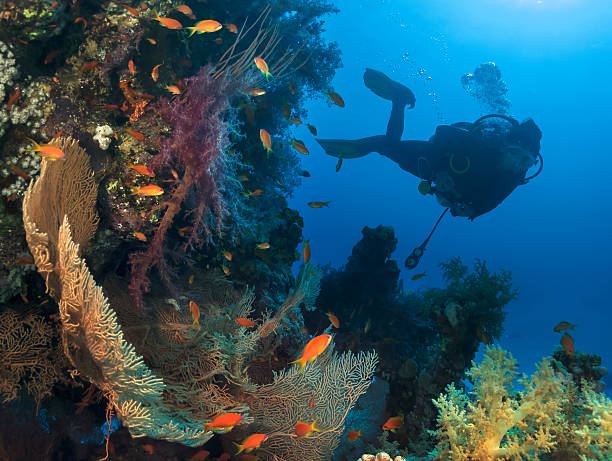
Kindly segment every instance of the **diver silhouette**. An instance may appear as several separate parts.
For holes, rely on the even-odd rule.
[[[428,141],[414,140],[401,140],[404,127],[404,107],[414,108],[416,99],[410,89],[391,79],[381,72],[367,68],[363,76],[365,85],[378,96],[392,101],[392,109],[385,135],[372,136],[355,140],[332,140],[316,139],[328,155],[344,158],[358,158],[373,152],[377,152],[395,162],[404,170],[422,179],[419,190],[422,194],[434,194],[441,205],[446,208],[424,243],[416,249],[406,262],[407,268],[415,267],[429,239],[446,211],[450,210],[452,215],[466,217],[471,220],[495,208],[518,186],[526,183],[542,172],[543,160],[539,152],[542,133],[531,118],[520,123],[515,119],[503,114],[488,114],[473,122],[461,122],[437,127],[435,133]],[[538,172],[526,178],[527,171],[539,161]]]

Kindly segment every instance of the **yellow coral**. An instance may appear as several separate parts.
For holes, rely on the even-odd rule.
[[[468,375],[474,384],[473,400],[452,384],[447,387],[447,392],[433,402],[439,409],[436,453],[439,459],[458,461],[470,460],[477,461],[539,459],[539,455],[550,451],[555,445],[553,430],[554,426],[561,416],[560,406],[564,399],[562,384],[546,359],[539,365],[536,373],[530,378],[524,376],[517,381],[525,389],[521,391],[514,390],[514,383],[517,373],[517,363],[510,353],[498,347],[487,347],[482,363],[474,364]]]

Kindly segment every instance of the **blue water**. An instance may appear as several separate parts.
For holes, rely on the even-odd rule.
[[[526,186],[519,186],[499,207],[471,222],[465,218],[446,216],[432,240],[418,268],[429,275],[415,282],[409,279],[414,273],[403,268],[404,290],[443,285],[438,262],[458,254],[468,264],[475,258],[486,259],[491,270],[510,269],[520,297],[506,306],[508,313],[501,345],[512,352],[526,373],[559,345],[560,335],[551,330],[561,320],[580,324],[572,334],[577,351],[599,354],[608,369],[612,363],[612,312],[610,298],[612,283],[612,224],[611,211],[612,155],[611,133],[612,3],[586,0],[469,0],[458,2],[443,0],[411,1],[345,0],[334,2],[341,12],[327,20],[327,38],[339,42],[344,67],[338,71],[332,86],[346,101],[346,107],[329,106],[324,99],[311,101],[308,120],[318,128],[320,138],[357,138],[385,133],[391,104],[370,92],[362,83],[365,66],[380,70],[411,88],[417,97],[416,109],[406,111],[404,139],[429,139],[438,124],[474,120],[483,114],[478,104],[461,88],[460,77],[486,61],[496,62],[508,87],[512,115],[520,121],[531,116],[543,131],[541,152],[545,160],[542,174]],[[336,159],[326,155],[301,126],[299,132],[312,154],[302,158],[304,167],[313,174],[298,188],[290,205],[299,210],[305,220],[304,235],[309,238],[314,262],[342,265],[361,236],[362,226],[392,225],[399,241],[394,257],[402,267],[405,257],[423,241],[442,209],[431,196],[421,196],[417,190],[418,180],[375,152],[361,159],[345,160],[339,173],[335,172]],[[310,209],[306,202],[332,200],[330,208]]]

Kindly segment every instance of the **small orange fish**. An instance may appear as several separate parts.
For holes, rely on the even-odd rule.
[[[166,28],[175,30],[180,29],[182,28],[182,24],[177,20],[171,18],[161,17],[156,13],[154,14],[156,15],[153,19],[159,22],[162,26]]]
[[[417,274],[416,274],[410,279],[414,281],[418,280],[423,277],[427,275],[426,274],[425,272]]]
[[[236,321],[240,326],[247,327],[252,327],[256,325],[257,324],[253,321],[246,318],[237,318]]]
[[[244,182],[248,181],[248,177],[243,175],[244,176],[239,176],[238,180],[239,179]]]
[[[263,192],[263,190],[261,189],[257,189],[247,194],[250,196],[255,197],[260,196]]]
[[[579,325],[575,324],[571,324],[567,322],[563,321],[562,321],[554,327],[553,331],[556,332],[560,332],[567,329],[573,329],[577,326]]]
[[[236,425],[243,420],[243,415],[236,413],[225,413],[215,417],[211,422],[205,423],[204,427],[205,431],[232,428]]]
[[[189,6],[182,4],[184,5],[180,5],[176,6],[176,9],[187,16],[191,18],[189,19],[195,19],[195,15],[194,15],[192,10]]]
[[[353,442],[357,440],[357,439],[362,436],[361,429],[358,431],[350,430],[347,435],[347,439],[349,442]]]
[[[140,174],[145,175],[151,177],[155,177],[155,173],[147,167],[145,165],[135,164],[128,164],[128,166],[127,167],[134,170]]]
[[[52,78],[53,82],[58,83],[59,83],[59,79],[55,76]]]
[[[287,120],[289,121],[287,122],[291,123],[296,124],[298,125],[304,123],[298,118],[292,118]]]
[[[288,120],[291,116],[291,110],[288,104],[287,103],[283,103],[283,116]]]
[[[326,334],[328,335],[320,335],[315,337],[308,342],[305,347],[303,351],[301,356],[295,361],[289,363],[300,363],[300,372],[302,371],[306,364],[315,360],[327,347],[330,343],[332,339],[332,335]]]
[[[232,261],[232,254],[228,251],[223,251],[223,255],[228,261]]]
[[[234,24],[233,23],[229,23],[224,25],[229,31],[235,34],[239,33],[238,32],[237,26]]]
[[[181,94],[181,90],[175,85],[167,85],[166,88],[168,91],[175,95],[179,95]]]
[[[225,452],[217,458],[216,461],[228,461],[231,457],[231,455],[229,453]]]
[[[340,326],[339,319],[335,315],[331,313],[327,313],[326,315],[327,315],[330,322],[335,328],[339,328]]]
[[[136,16],[139,16],[139,11],[134,8],[130,6],[123,4],[120,5],[125,8],[132,14]]]
[[[51,4],[49,8],[48,9],[48,10],[52,10],[53,9],[57,6],[58,6],[59,2],[57,1],[56,1],[52,4]]]
[[[193,284],[193,283],[195,279],[195,275],[193,274],[189,276],[188,282],[190,285]]]
[[[197,33],[197,34],[210,33],[215,32],[219,30],[223,27],[218,21],[212,20],[205,20],[198,22],[195,26],[186,28],[192,31],[189,36],[190,37]]]
[[[269,70],[268,65],[265,60],[260,57],[255,57],[254,60],[255,63],[257,68],[265,75],[266,79],[273,75],[269,72]]]
[[[153,68],[151,72],[151,76],[154,82],[157,82],[159,77],[159,67],[163,64],[158,64]]]
[[[190,300],[189,303],[189,308],[192,315],[193,321],[193,326],[197,325],[199,328],[200,324],[199,326],[200,311],[198,305],[194,302]]]
[[[311,250],[309,244],[309,240],[305,240],[304,246],[303,249],[303,260],[305,264],[308,263],[311,257]]]
[[[82,17],[77,17],[74,22],[74,24],[76,24],[80,22],[83,24],[84,28],[87,28],[87,21]]]
[[[135,237],[139,240],[144,242],[147,241],[147,237],[141,232],[135,231],[134,234]]]
[[[80,67],[80,71],[87,71],[95,68],[99,63],[96,61],[92,61]]]
[[[229,268],[225,265],[221,265],[221,268],[225,275],[228,276],[232,273],[231,272]]]
[[[150,185],[145,186],[132,188],[132,195],[153,196],[158,196],[163,194],[164,190],[160,187],[156,185]]]
[[[574,343],[573,339],[568,333],[564,333],[562,337],[560,342],[564,350],[570,355],[574,355]]]
[[[270,248],[270,244],[266,242],[262,243],[260,243],[256,244],[256,249],[268,249]]]
[[[99,106],[100,109],[111,110],[118,110],[119,108],[119,106],[115,104],[110,104],[108,105],[103,105]]]
[[[205,450],[201,450],[189,459],[189,461],[203,461],[207,459],[210,453],[209,451]]]
[[[48,64],[52,62],[58,54],[59,50],[53,50],[47,54],[43,62],[43,64],[47,65]]]
[[[151,38],[146,38],[146,39],[150,44],[155,45],[157,44],[157,41],[155,39]]]
[[[133,60],[129,60],[128,64],[128,68],[131,75],[134,76],[136,72]]]
[[[245,92],[246,93],[252,96],[260,96],[266,94],[266,91],[262,89],[256,88],[248,88],[250,89],[246,89]]]
[[[16,260],[15,260],[13,264],[34,264],[34,262],[33,258],[27,257],[23,257],[25,258],[20,258]]]
[[[294,139],[291,140],[291,146],[299,152],[305,155],[309,155],[309,151],[303,142],[298,140],[294,138]]]
[[[260,129],[260,138],[264,147],[265,146],[268,156],[271,151],[272,153],[271,142],[271,138],[269,133],[264,129]]]
[[[492,342],[490,337],[485,331],[481,325],[478,325],[476,329],[476,335],[481,341],[483,343],[486,345],[490,345]]]
[[[338,93],[332,92],[329,89],[325,94],[328,96],[333,103],[340,107],[345,107],[345,104],[342,98]]]
[[[331,203],[331,199],[330,201],[322,202],[318,201],[308,202],[308,206],[312,208],[317,209],[324,207],[329,207],[329,203]]]
[[[249,436],[240,444],[235,444],[239,451],[235,454],[239,454],[244,451],[244,452],[248,453],[260,447],[262,443],[269,437],[265,434],[261,434],[257,433]]]
[[[403,425],[403,416],[395,416],[397,417],[392,417],[387,420],[382,427],[383,430],[389,430],[394,433],[397,429]]]
[[[311,408],[312,409],[314,405],[314,400],[312,397],[309,402],[309,406],[308,404],[309,408]]]
[[[33,149],[26,149],[26,151],[31,152],[38,152],[41,156],[50,160],[54,161],[58,159],[62,159],[65,157],[65,153],[59,148],[50,144],[46,144],[40,145],[30,138],[26,138],[36,147]]]
[[[19,89],[17,89],[9,98],[9,99],[6,105],[6,110],[9,110],[13,105],[19,98],[21,94],[21,90]]]
[[[126,131],[133,137],[139,141],[143,141],[145,138],[144,134],[143,134],[128,127],[126,127]]]
[[[289,81],[288,83],[288,87],[291,94],[295,96],[296,90],[295,86],[292,81]]]
[[[62,128],[59,132],[54,135],[52,139],[56,139],[60,137],[63,133],[63,129]]]
[[[149,444],[145,444],[141,446],[147,453],[151,455],[154,454],[155,450],[153,445]]]
[[[321,431],[314,424],[318,421],[316,420],[312,422],[314,423],[309,424],[299,421],[296,425],[294,430],[295,432],[298,437],[308,437],[315,431]]]
[[[12,164],[10,164],[9,167],[12,171],[13,173],[22,178],[26,180],[30,180],[31,178],[31,176],[27,174]]]

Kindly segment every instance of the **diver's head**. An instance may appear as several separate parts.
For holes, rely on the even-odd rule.
[[[517,145],[533,153],[534,155],[538,153],[540,149],[540,141],[542,136],[542,132],[531,118],[529,118],[522,122],[517,126],[513,127],[509,135],[509,143]]]

